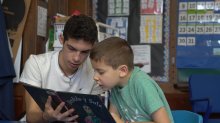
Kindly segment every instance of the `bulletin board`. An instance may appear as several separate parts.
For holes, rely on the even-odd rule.
[[[169,82],[169,8],[169,4],[170,6],[169,0],[93,0],[93,13],[94,17],[97,21],[102,22],[120,29],[120,37],[127,40],[130,45],[136,47],[136,49],[139,49],[138,53],[149,51],[149,59],[147,54],[145,54],[143,59],[149,60],[149,72],[147,72],[154,80],[162,82]],[[110,30],[105,31],[109,33],[115,33]],[[148,50],[144,50],[145,45]],[[143,49],[141,52],[140,49]],[[141,48],[137,48],[137,46]]]
[[[219,69],[220,67],[220,11],[220,0],[178,0],[178,18],[177,23],[178,27],[176,52],[176,64],[177,68],[188,68],[215,69]]]

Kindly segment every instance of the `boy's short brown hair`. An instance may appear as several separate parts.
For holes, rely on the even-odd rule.
[[[110,37],[96,44],[95,45],[91,51],[90,55],[90,59],[96,61],[96,62],[103,61],[108,65],[112,67],[114,69],[118,68],[120,65],[124,65],[128,66],[129,71],[131,71],[134,67],[133,61],[134,57],[133,52],[130,46],[127,42],[127,41],[118,37]]]
[[[98,36],[97,27],[95,22],[91,17],[81,14],[79,15],[74,15],[69,18],[64,27],[63,35],[64,37],[64,41],[66,41],[70,38],[77,39],[77,40],[82,39],[87,42],[93,45],[97,40],[97,34]]]

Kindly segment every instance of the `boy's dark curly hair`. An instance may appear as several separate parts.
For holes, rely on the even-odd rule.
[[[97,41],[97,28],[95,23],[93,19],[85,15],[81,15],[83,14],[79,15],[75,15],[70,17],[66,23],[64,29],[63,33],[64,39],[64,41],[66,41],[70,38],[77,39],[77,40],[82,39],[87,42],[93,44],[94,44],[95,41]]]

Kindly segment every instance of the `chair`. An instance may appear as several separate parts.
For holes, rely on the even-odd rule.
[[[203,123],[203,119],[202,116],[196,113],[190,111],[184,110],[172,110],[173,120],[174,118],[174,123]]]
[[[220,75],[210,74],[197,74],[195,75],[191,75],[189,79],[189,84],[190,96],[192,104],[193,111],[199,113],[203,113],[204,123],[220,123],[220,119],[211,119],[209,115],[215,113],[220,114]]]

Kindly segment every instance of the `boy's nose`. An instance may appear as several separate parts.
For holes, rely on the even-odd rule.
[[[99,78],[98,77],[94,75],[93,79],[98,82],[99,80]]]
[[[94,76],[94,79],[98,85],[102,85],[102,84],[99,80],[99,78]]]
[[[74,61],[79,61],[80,59],[80,53],[78,51],[73,57]]]

